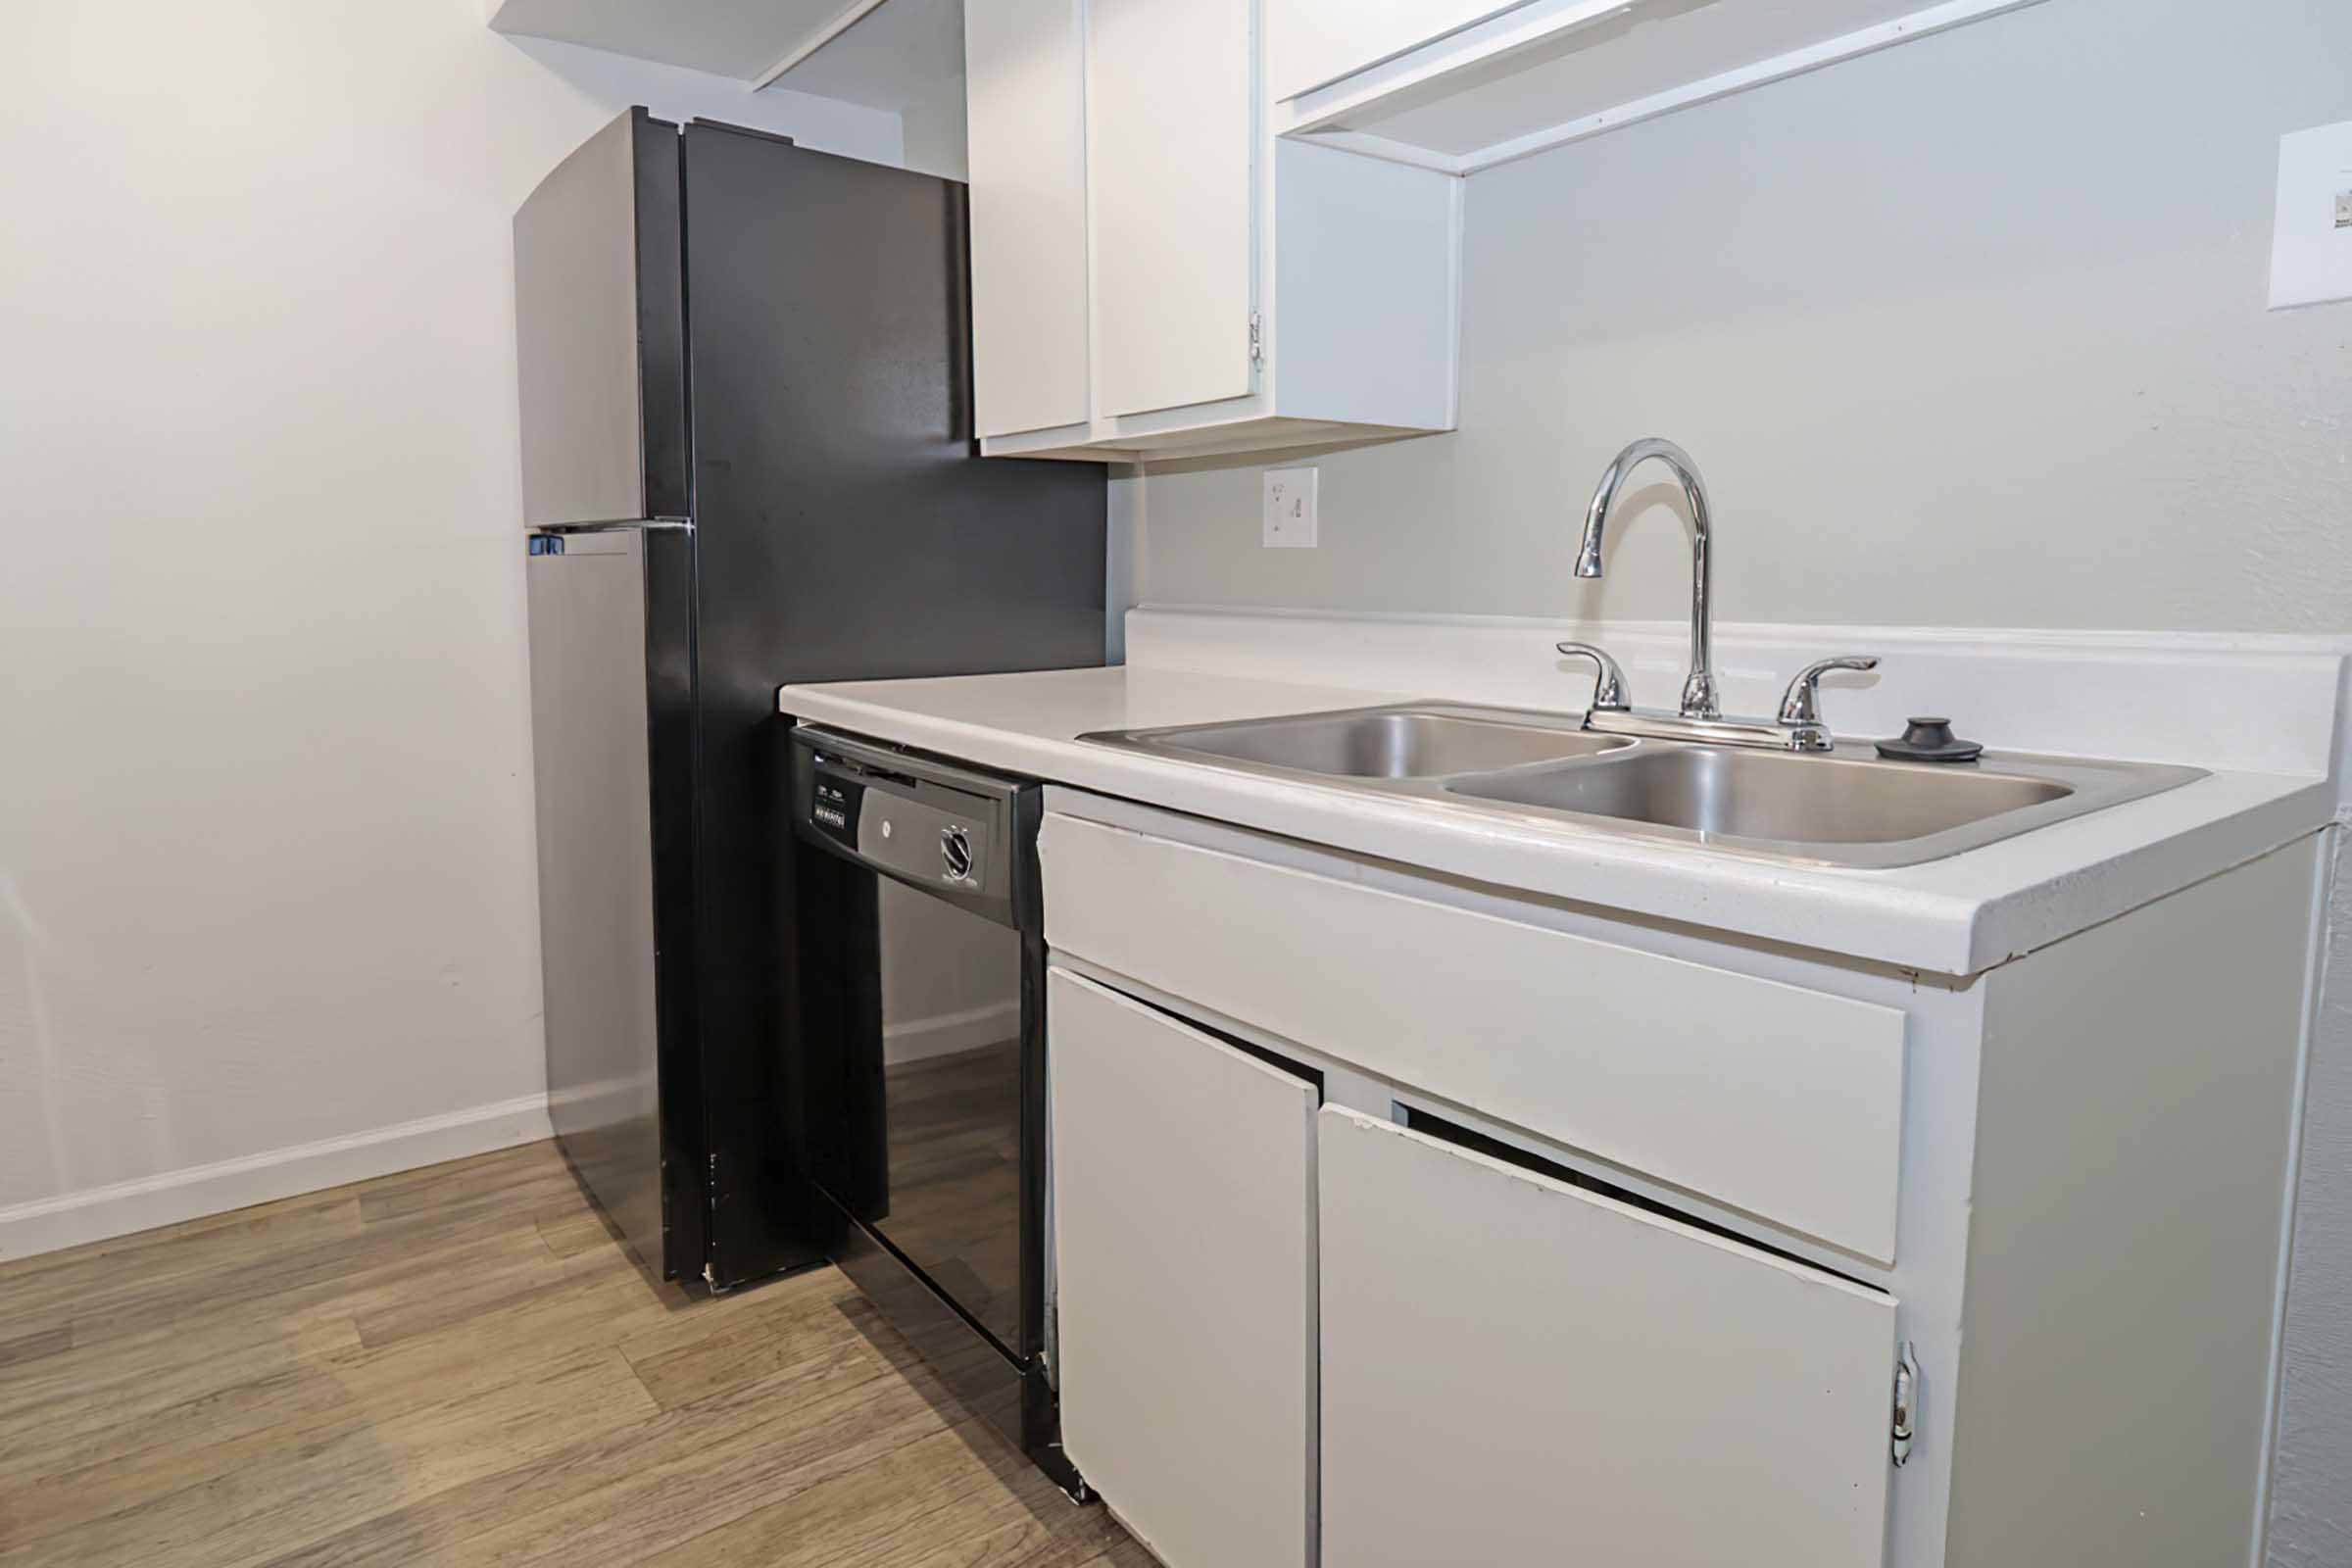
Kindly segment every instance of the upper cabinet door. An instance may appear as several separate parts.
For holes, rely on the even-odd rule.
[[[992,436],[1082,423],[1089,418],[1084,0],[967,0],[965,18],[977,433]]]
[[[1340,1568],[1425,1568],[1431,1564],[1671,1564],[1679,1568],[1874,1568],[1885,1560],[1895,1303],[1891,1298],[1415,1131],[1331,1107],[1320,1112],[1323,1562]]]
[[[1091,0],[1087,111],[1095,249],[1095,315],[1099,413],[1119,416],[1243,397],[1253,389],[1249,325],[1253,300],[1254,138],[1252,0]]]
[[[1291,98],[1471,24],[1517,8],[1528,0],[1269,0],[1269,70],[1272,92],[1277,99]]]

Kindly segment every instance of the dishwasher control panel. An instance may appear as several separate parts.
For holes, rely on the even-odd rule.
[[[805,729],[794,732],[794,811],[801,832],[842,855],[906,883],[988,903],[1011,903],[1008,846],[1014,795],[1028,786]]]

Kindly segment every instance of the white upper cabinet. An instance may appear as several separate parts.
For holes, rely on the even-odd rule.
[[[1448,174],[1272,137],[1265,92],[1262,0],[966,0],[976,378],[984,452],[1116,462],[1258,450],[1453,427],[1461,182]]]
[[[1251,0],[1092,0],[1088,35],[1087,154],[1093,173],[1100,410],[1114,416],[1244,397],[1253,389],[1249,321],[1254,308],[1252,239]]]
[[[985,0],[966,8],[965,48],[969,100],[968,179],[990,198],[971,207],[970,245],[974,295],[987,303],[973,322],[977,425],[981,437],[1081,422],[1089,416],[1089,294],[1087,272],[1087,175],[1084,122],[1085,22],[1083,0]]]

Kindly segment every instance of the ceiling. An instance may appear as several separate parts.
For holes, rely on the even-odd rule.
[[[853,0],[502,0],[490,22],[501,32],[552,38],[658,62],[746,79],[759,79],[776,63],[829,27],[853,5]]]
[[[777,80],[777,86],[878,108],[900,109],[913,98],[952,96],[959,108],[964,68],[961,0],[888,0]]]

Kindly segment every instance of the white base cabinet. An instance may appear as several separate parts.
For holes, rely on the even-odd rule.
[[[1039,846],[1051,949],[1065,1411],[1073,1459],[1173,1568],[1319,1561],[1331,1568],[1630,1563],[1752,1568],[2213,1568],[2259,1560],[2299,1075],[2316,965],[2312,920],[2335,835],[2319,834],[1971,976],[1913,972],[1491,889],[1130,803],[1054,789]],[[1814,1200],[1842,1191],[1868,1201],[1836,1213]]]
[[[1320,1112],[1324,1560],[1353,1568],[1423,1568],[1432,1563],[1669,1563],[1686,1568],[1872,1568],[1883,1561],[1887,1498],[1887,1416],[1896,1308],[1893,1298],[1485,1154],[1337,1106]]]
[[[1123,1523],[1166,1562],[1180,1568],[1300,1568],[1313,1560],[1315,1383],[1314,1085],[1096,984],[1056,968],[1049,974],[1048,1016],[1062,1413],[1065,1451]]]

